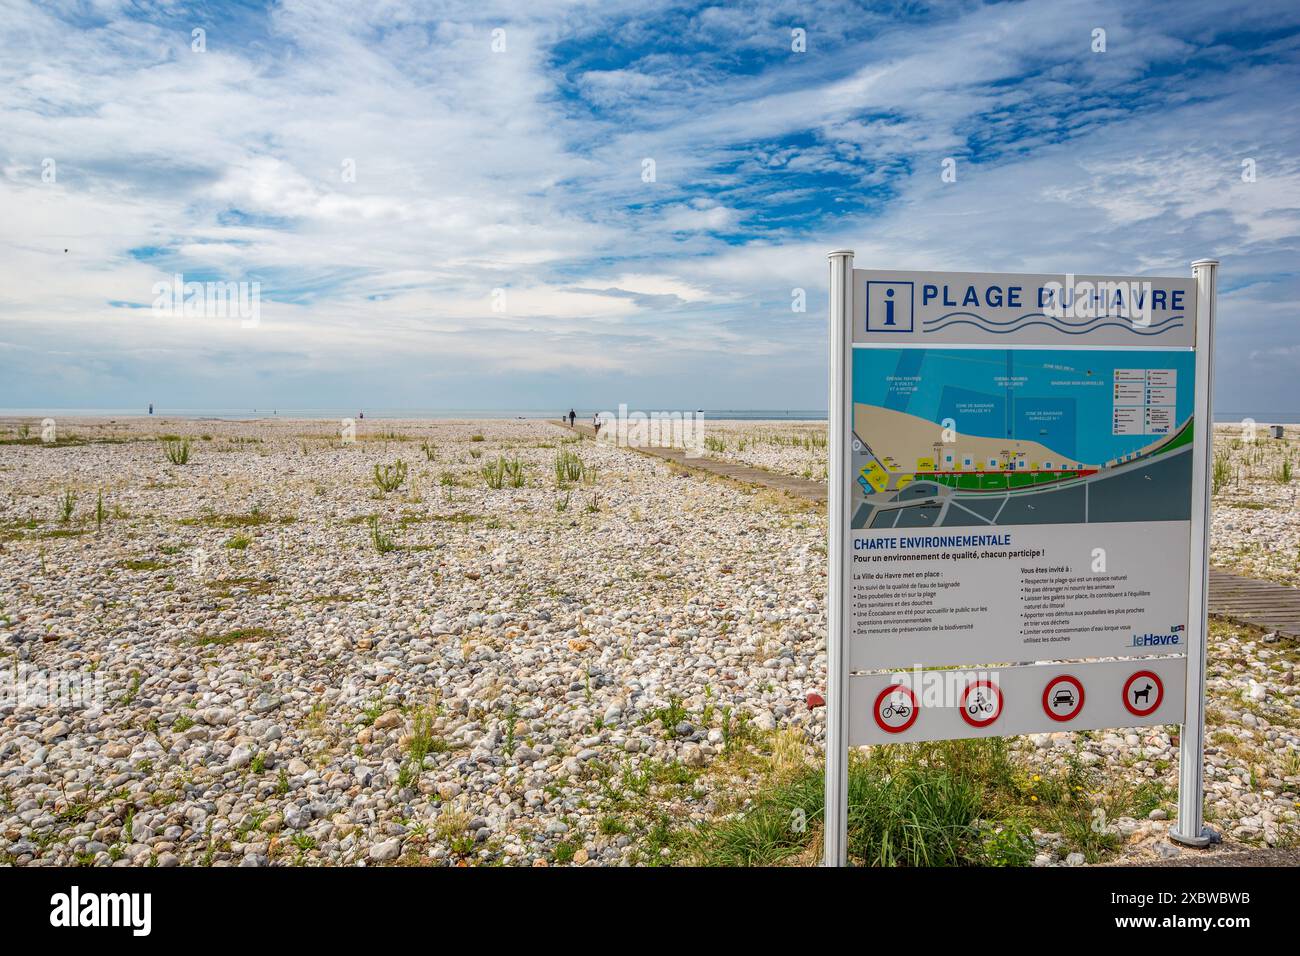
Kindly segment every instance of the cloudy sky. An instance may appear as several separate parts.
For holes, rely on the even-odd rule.
[[[1260,416],[1300,409],[1300,7],[1293,0],[890,4],[561,0],[440,2],[0,0],[0,407],[325,408],[584,408],[825,408],[826,251],[851,246],[859,267],[1178,275],[1202,255],[1222,259],[1216,386],[1218,410]],[[156,313],[154,284],[179,273],[189,280],[260,282],[260,321]],[[956,182],[940,179],[946,157],[956,159]],[[806,31],[806,51],[793,50],[792,29]],[[806,290],[806,312],[791,309],[797,289]],[[1105,29],[1105,52],[1093,52],[1096,29]]]

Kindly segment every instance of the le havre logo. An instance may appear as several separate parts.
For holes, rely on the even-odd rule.
[[[914,288],[912,282],[887,281],[867,281],[866,286],[866,331],[871,332],[913,332]]]
[[[1168,634],[1145,633],[1132,635],[1131,647],[1176,646],[1182,643],[1181,632],[1185,630],[1185,625],[1173,625]]]

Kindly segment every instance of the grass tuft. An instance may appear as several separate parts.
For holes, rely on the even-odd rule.
[[[191,451],[191,441],[187,438],[166,437],[161,440],[165,456],[173,465],[185,465],[189,463]]]
[[[397,550],[398,546],[393,539],[382,531],[380,525],[379,516],[370,516],[369,523],[371,541],[377,552],[384,554]]]
[[[1090,863],[1100,860],[1120,844],[1113,827],[1097,824],[1123,815],[1144,816],[1169,795],[1144,784],[1097,793],[1096,774],[1072,760],[1063,768],[1031,773],[1001,737],[872,748],[864,755],[854,752],[849,767],[848,845],[851,864],[870,866],[1022,866],[1031,864],[1038,850],[1031,830],[1060,834],[1059,853],[1080,851]],[[787,760],[786,773],[774,773],[755,799],[740,811],[671,837],[687,846],[687,856],[705,865],[746,866],[812,862],[818,853],[823,814],[824,770]]]
[[[404,460],[398,459],[391,465],[385,465],[375,464],[372,481],[382,493],[387,494],[398,489],[405,481],[407,474],[407,466]]]

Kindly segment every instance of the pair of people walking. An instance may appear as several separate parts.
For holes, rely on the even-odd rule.
[[[599,413],[593,413],[592,426],[594,432],[598,434],[602,423],[599,417]],[[575,426],[576,418],[576,412],[571,408],[566,417],[571,428]]]

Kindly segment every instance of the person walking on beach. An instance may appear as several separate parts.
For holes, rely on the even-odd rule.
[[[569,424],[570,428],[574,427],[576,416],[575,411],[571,408],[568,414]]]
[[[594,434],[598,436],[601,424],[599,413],[593,413],[592,423]]]

